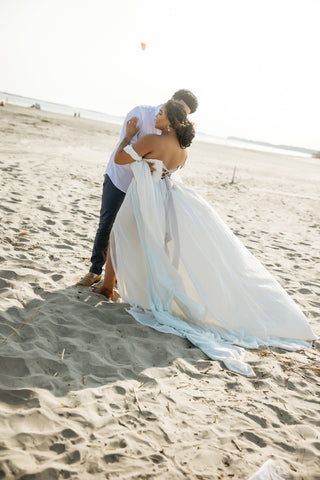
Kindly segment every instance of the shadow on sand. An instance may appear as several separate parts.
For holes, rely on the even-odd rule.
[[[97,387],[131,378],[141,383],[152,381],[152,377],[145,371],[151,367],[167,367],[175,361],[181,362],[181,369],[192,369],[192,376],[202,369],[212,364],[205,354],[187,340],[173,335],[158,332],[135,321],[126,311],[128,305],[119,303],[110,303],[100,295],[84,287],[71,286],[51,293],[40,289],[36,292],[40,298],[31,300],[24,308],[12,307],[0,314],[0,377],[1,391],[0,398],[3,402],[8,395],[16,397],[16,401],[26,401],[28,396],[19,389],[38,388],[45,389],[57,396],[65,396],[68,392]],[[9,403],[15,402],[12,397]]]

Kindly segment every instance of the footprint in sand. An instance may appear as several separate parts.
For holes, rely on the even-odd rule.
[[[67,428],[69,429],[66,429],[62,431],[62,435],[63,437],[68,439],[75,438],[79,437],[78,432],[77,434],[74,430]]]
[[[59,250],[60,249],[74,250],[73,249],[73,247],[69,245],[63,244],[57,244],[56,243],[55,248]]]
[[[299,293],[304,294],[311,294],[312,292],[310,289],[306,288],[302,288],[298,290]]]
[[[55,282],[56,282],[62,279],[63,277],[63,275],[55,274],[54,273],[51,277],[51,279]]]
[[[293,425],[297,423],[297,419],[296,419],[286,411],[274,405],[268,404],[267,407],[268,407],[275,412],[278,418],[281,423],[285,423],[287,425]],[[300,383],[301,387],[302,386],[304,385]]]
[[[275,444],[284,450],[288,452],[294,452],[296,449],[296,447],[287,443],[281,442],[274,442]]]
[[[0,206],[0,208],[6,212],[7,213],[16,213],[15,210],[13,210],[9,208],[4,206]]]
[[[246,437],[245,438],[261,448],[263,448],[267,446],[267,443],[260,437],[251,432],[244,432],[240,435],[242,436]]]
[[[39,207],[39,210],[55,214],[57,213],[59,213],[54,210],[50,208],[45,206],[46,205],[43,205]]]
[[[263,418],[256,415],[250,414],[251,413],[246,413],[246,416],[255,422],[263,428],[267,428],[268,424],[266,420]]]
[[[50,446],[49,447],[50,450],[53,451],[58,454],[64,453],[66,449],[65,444],[61,443],[56,443]]]

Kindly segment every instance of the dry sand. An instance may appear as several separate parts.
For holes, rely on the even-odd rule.
[[[0,286],[1,302],[0,347],[0,478],[25,480],[78,479],[247,479],[271,457],[294,479],[320,479],[319,341],[310,350],[294,353],[268,349],[248,353],[247,357],[256,372],[256,379],[229,373],[219,362],[210,360],[187,340],[160,333],[137,323],[126,312],[124,304],[110,303],[89,289],[73,286],[79,277],[88,270],[93,240],[97,226],[103,175],[108,158],[117,141],[120,128],[113,125],[18,107],[0,107],[1,226],[0,255]],[[211,203],[245,244],[267,267],[304,310],[316,334],[320,335],[319,229],[320,161],[249,151],[195,142],[183,175],[185,182],[193,187]],[[235,183],[230,185],[234,166],[237,167]]]

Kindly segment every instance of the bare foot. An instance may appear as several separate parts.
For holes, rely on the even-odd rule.
[[[96,293],[97,293],[101,294],[110,299],[114,296],[114,291],[106,288],[107,287],[102,286],[101,287],[92,289]]]
[[[103,286],[99,288],[95,288],[92,290],[96,293],[99,293],[103,295],[107,298],[113,302],[118,303],[122,303],[122,300],[118,291],[115,289],[112,291],[111,291],[106,288],[104,288]]]

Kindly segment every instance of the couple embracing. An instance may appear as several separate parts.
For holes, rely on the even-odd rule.
[[[194,126],[187,117],[199,106],[196,98],[189,90],[178,90],[169,101],[158,107],[137,107],[128,114],[122,130],[120,141],[110,159],[105,176],[99,226],[96,236],[91,259],[92,265],[90,271],[78,284],[87,286],[100,281],[102,268],[106,261],[104,283],[97,291],[111,299],[116,278],[120,297],[130,305],[129,313],[138,321],[162,332],[171,333],[187,338],[213,359],[222,360],[228,369],[251,376],[255,375],[250,366],[244,362],[244,348],[256,348],[265,344],[291,350],[306,348],[315,337],[303,313],[280,285],[230,230],[210,205],[192,190],[174,178],[174,173],[185,165],[188,149],[195,135]]]

